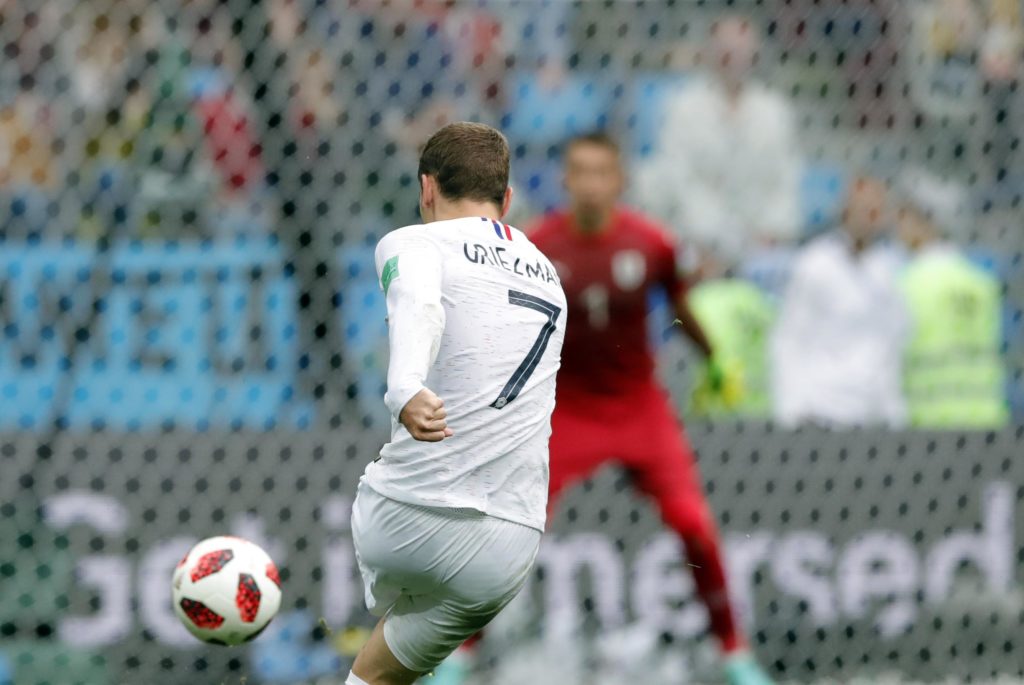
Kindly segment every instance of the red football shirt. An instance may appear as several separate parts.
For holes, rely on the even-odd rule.
[[[558,383],[559,392],[614,395],[649,387],[654,382],[655,363],[647,332],[648,294],[653,287],[663,287],[673,299],[685,292],[686,284],[679,272],[674,241],[654,222],[634,211],[622,208],[616,210],[609,227],[597,235],[580,233],[568,212],[558,211],[543,217],[530,233],[531,240],[553,263],[557,270],[568,301],[567,324]]]

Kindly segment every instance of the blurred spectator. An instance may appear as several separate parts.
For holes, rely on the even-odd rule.
[[[788,0],[769,4],[774,17],[772,36],[784,51],[785,59],[780,61],[779,67],[801,73],[806,78],[804,96],[810,96],[808,113],[826,116],[828,130],[880,131],[898,126],[908,119],[902,76],[893,66],[902,62],[900,51],[906,40],[907,31],[906,10],[916,0]],[[826,96],[839,106],[824,106]]]
[[[335,274],[333,238],[348,228],[344,220],[331,214],[331,208],[350,213],[360,173],[366,166],[353,129],[361,129],[365,136],[370,122],[365,120],[346,125],[347,104],[344,94],[351,85],[350,73],[339,71],[337,62],[325,48],[337,24],[331,8],[303,0],[269,0],[263,4],[265,15],[252,15],[250,28],[240,34],[246,67],[245,76],[252,81],[257,129],[263,131],[261,152],[266,162],[268,184],[280,207],[274,224],[285,254],[285,269],[295,281],[297,294],[300,384],[304,394],[340,406],[349,380],[341,371],[344,349],[337,308],[339,280]],[[359,40],[343,42],[357,49]],[[347,25],[359,24],[353,16]]]
[[[221,201],[237,202],[262,188],[265,173],[252,115],[251,100],[246,93],[243,80],[239,78],[242,60],[238,43],[231,35],[231,18],[224,6],[198,17],[194,29],[190,31],[189,64],[186,80],[189,95],[194,103],[194,114],[203,130],[206,155],[212,162],[219,176]]]
[[[891,218],[886,187],[882,180],[859,177],[851,186],[840,230],[817,238],[798,253],[771,343],[773,404],[776,418],[785,426],[814,423],[835,427],[882,424],[898,426],[906,422],[906,408],[901,389],[901,362],[908,322],[898,288],[899,253],[883,241]]]
[[[48,234],[47,207],[60,180],[55,149],[55,130],[51,108],[38,97],[29,92],[22,91],[15,96],[11,104],[0,109],[0,238],[7,240],[39,240]]]
[[[73,197],[82,203],[78,225],[73,225],[75,237],[93,239],[106,235],[114,228],[126,226],[138,190],[132,185],[135,169],[131,169],[152,105],[149,91],[142,86],[146,76],[146,29],[153,16],[135,3],[126,2],[113,7],[81,3],[68,12],[71,28],[60,40],[62,62],[67,68],[67,86],[50,96],[65,153],[62,158],[68,183],[77,193],[63,192],[62,203]]]
[[[968,260],[949,238],[965,231],[970,219],[964,192],[921,171],[907,173],[901,183],[902,200],[898,228],[901,237],[914,255],[903,277],[902,285],[913,327],[905,359],[904,380],[911,424],[920,427],[965,428],[998,428],[1008,421],[1008,410],[1005,394],[1005,375],[1000,354],[1001,336],[1001,292],[997,279]]]
[[[424,7],[440,23],[447,42],[452,46],[452,65],[466,80],[466,85],[491,113],[491,118],[502,111],[507,100],[505,79],[511,47],[503,33],[504,14],[509,4],[500,2],[495,6],[488,6],[487,2],[475,3],[428,4]]]
[[[186,6],[181,14],[171,18],[158,11],[151,17],[153,37],[147,42],[145,56],[148,67],[146,74],[149,94],[145,124],[134,147],[133,164],[138,186],[135,201],[142,219],[138,229],[143,237],[177,239],[205,235],[209,228],[208,214],[217,194],[218,182],[216,171],[205,153],[203,128],[196,114],[195,100],[189,86],[191,58],[189,47],[194,41],[191,32],[195,28],[194,17]]]
[[[0,236],[4,239],[40,239],[47,233],[47,209],[62,181],[59,154],[62,126],[56,115],[52,100],[54,74],[60,70],[54,57],[61,10],[53,4],[34,7],[32,3],[1,2],[0,7],[0,35],[3,41],[4,59],[0,61]]]
[[[910,93],[918,114],[927,165],[945,172],[955,172],[962,181],[1004,184],[1013,183],[1014,170],[1019,175],[1021,117],[1024,112],[1018,85],[1021,73],[1022,33],[1020,7],[1015,0],[919,0],[909,6],[912,20],[910,75]]]
[[[983,79],[978,67],[978,52],[983,34],[983,18],[974,0],[919,0],[909,6],[912,24],[910,40],[910,96],[918,112],[918,120],[923,138],[924,159],[929,166],[947,172],[955,172],[964,179],[975,173],[983,163],[985,127],[978,125],[984,112]]]
[[[644,202],[682,234],[699,244],[710,245],[730,259],[738,260],[752,240],[773,241],[795,239],[800,229],[800,184],[801,156],[791,104],[781,95],[751,78],[761,50],[761,35],[751,19],[733,15],[714,24],[705,59],[709,73],[692,79],[667,105],[665,127],[654,159],[643,171],[638,190]]]
[[[1022,74],[1024,43],[1024,26],[1022,26],[1021,5],[1015,0],[992,0],[988,16],[988,25],[981,42],[980,66],[985,82],[985,91],[988,97],[992,130],[990,150],[996,182],[1012,186],[1018,200],[1024,180],[1022,141],[1024,134],[1024,100],[1019,87]]]
[[[753,418],[769,418],[770,412],[768,365],[768,340],[775,315],[774,308],[765,293],[753,283],[737,276],[726,262],[706,257],[700,283],[689,291],[689,302],[697,320],[710,339],[717,361],[724,369],[725,388],[712,388],[708,382],[710,376],[706,371],[697,377],[705,379],[694,389],[692,409],[697,415],[709,417],[738,416]]]
[[[0,110],[0,187],[15,187],[32,186],[52,189],[58,181],[53,144],[53,131],[51,113],[44,102],[27,92],[17,94],[12,103]]]
[[[0,92],[4,96],[20,90],[31,91],[41,95],[51,93],[57,88],[57,83],[66,79],[66,68],[56,58],[56,45],[62,32],[66,31],[66,26],[61,25],[62,17],[74,3],[32,2],[9,0],[0,0],[0,40],[3,46],[4,59],[0,61]]]

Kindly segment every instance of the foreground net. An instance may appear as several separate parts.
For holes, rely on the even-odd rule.
[[[768,397],[745,413],[706,409],[694,395],[695,356],[652,324],[664,378],[689,424],[706,486],[726,539],[734,591],[761,661],[783,682],[1016,682],[1020,680],[1024,493],[1022,283],[1021,8],[999,0],[675,2],[244,0],[0,2],[0,273],[0,683],[340,682],[368,625],[347,526],[357,478],[386,438],[390,420],[381,403],[386,325],[372,260],[374,242],[389,229],[416,221],[417,148],[438,125],[469,118],[500,126],[512,143],[517,226],[561,202],[559,144],[570,134],[601,127],[620,139],[631,174],[630,200],[663,219],[698,256],[710,255],[754,287],[771,309],[784,297],[794,252],[838,223],[851,179],[866,175],[887,183],[895,205],[910,197],[934,219],[944,238],[997,287],[998,331],[993,333],[1006,417],[980,429],[951,425],[832,431],[771,426]],[[606,472],[567,496],[555,519],[535,580],[482,643],[479,683],[716,682],[714,652],[677,545],[620,473]],[[672,170],[681,164],[670,145],[672,102],[710,69],[709,35],[730,16],[757,36],[754,82],[774,94],[791,124],[790,143],[766,176],[790,179],[769,194],[738,160],[716,180],[737,214],[706,225]],[[283,612],[255,645],[229,652],[192,642],[169,609],[169,570],[196,539],[226,531],[256,540],[280,563],[285,589]],[[757,317],[743,329],[759,341],[773,324]],[[752,152],[741,144],[727,153],[742,161]],[[760,216],[783,217],[757,231]]]

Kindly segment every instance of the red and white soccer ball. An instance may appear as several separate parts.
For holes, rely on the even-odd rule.
[[[173,574],[172,591],[174,610],[186,628],[198,639],[215,644],[236,645],[253,639],[266,627],[279,610],[281,599],[281,584],[276,566],[264,550],[252,542],[233,536],[219,536],[206,539],[195,545],[179,563]]]

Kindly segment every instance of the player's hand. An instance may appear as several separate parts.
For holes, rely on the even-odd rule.
[[[446,424],[446,413],[443,400],[431,391],[425,388],[418,393],[405,405],[400,413],[399,420],[415,440],[430,442],[439,442],[455,434]]]

